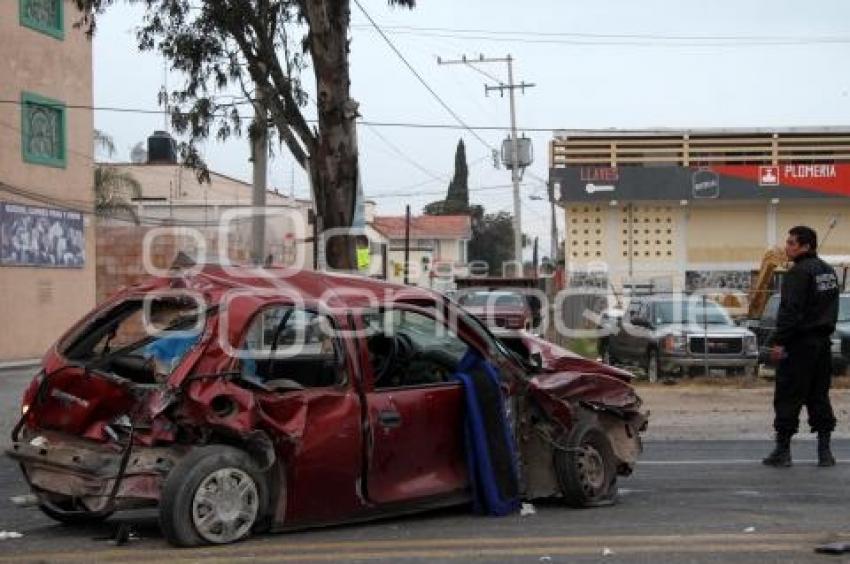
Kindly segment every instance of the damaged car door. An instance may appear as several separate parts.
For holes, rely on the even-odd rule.
[[[369,498],[376,503],[390,503],[465,494],[468,482],[464,451],[463,412],[463,389],[453,378],[460,360],[469,348],[458,336],[433,317],[431,312],[412,307],[399,307],[363,314],[364,344],[368,355],[366,396],[371,443],[367,485]]]

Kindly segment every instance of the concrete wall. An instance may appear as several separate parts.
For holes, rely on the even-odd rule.
[[[455,275],[461,275],[465,274],[466,261],[461,259],[458,239],[443,239],[420,241],[413,238],[410,243],[411,249],[409,254],[411,267],[409,279],[411,283],[423,287],[436,288],[434,277],[431,274],[436,261],[445,262],[456,264]],[[391,240],[389,245],[388,266],[388,280],[395,283],[403,283],[404,239],[400,240]],[[427,263],[423,263],[423,259],[427,259]]]
[[[762,202],[731,205],[726,204],[691,206],[688,210],[687,233],[687,261],[689,267],[698,267],[706,263],[734,263],[743,262],[758,265],[767,246],[767,204]]]
[[[85,216],[86,262],[82,269],[11,267],[0,267],[0,315],[4,327],[0,334],[0,361],[38,357],[65,330],[95,304],[95,261],[94,226],[90,216]],[[92,48],[83,30],[72,27],[79,17],[70,0],[64,2],[64,39],[58,39],[20,25],[19,0],[2,0],[0,7],[0,99],[20,101],[22,92],[29,92],[60,101],[68,105],[92,106]],[[3,141],[0,145],[0,182],[37,193],[50,203],[28,200],[0,187],[0,200],[61,208],[63,201],[90,210],[92,206],[92,135],[93,121],[91,109],[66,109],[66,143],[67,163],[64,169],[27,163],[22,160],[20,104],[0,104],[0,129]]]
[[[632,233],[632,262],[628,261],[625,202],[615,206],[596,204],[573,204],[565,207],[567,270],[577,271],[600,270],[608,273],[609,280],[617,287],[628,281],[641,282],[656,281],[657,285],[678,290],[685,288],[686,272],[702,274],[691,278],[708,279],[707,273],[723,273],[725,278],[735,281],[744,273],[757,269],[767,248],[774,245],[783,245],[789,228],[801,224],[812,226],[822,238],[826,235],[831,219],[836,217],[836,226],[819,252],[825,255],[850,255],[850,200],[788,200],[776,202],[758,201],[697,203],[691,202],[684,206],[677,202],[634,202],[639,211],[633,214]]]
[[[112,166],[128,172],[142,184],[143,196],[147,198],[164,198],[175,203],[184,202],[207,202],[211,204],[218,202],[240,205],[250,205],[252,198],[252,187],[249,183],[211,171],[209,183],[201,183],[193,170],[174,164],[151,164],[117,163]],[[291,201],[289,197],[270,191],[267,195],[267,204],[283,204]],[[301,205],[309,206],[309,201],[297,200]]]

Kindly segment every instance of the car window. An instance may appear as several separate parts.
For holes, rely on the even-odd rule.
[[[284,305],[275,305],[262,310],[252,321],[247,331],[241,351],[240,370],[243,377],[249,380],[258,381],[271,388],[290,389],[301,387],[308,388],[334,386],[345,381],[344,366],[341,346],[335,334],[333,322],[327,316],[311,311]]]
[[[780,302],[780,296],[775,295],[770,297],[765,307],[763,315],[763,319],[772,320],[777,319]]]
[[[451,381],[460,361],[469,349],[468,345],[449,328],[433,317],[417,311],[395,309],[365,313],[363,319],[367,334],[367,342],[372,370],[375,389],[395,388],[444,383]]]
[[[147,371],[160,376],[170,375],[197,342],[203,329],[204,313],[193,297],[168,296],[149,300],[131,299],[117,305],[77,335],[63,351],[70,360],[100,363],[102,367],[135,379],[127,374],[122,374],[121,359],[133,359],[144,360],[150,363]]]
[[[660,301],[655,304],[654,319],[656,324],[682,323],[731,325],[732,321],[724,308],[715,302],[707,301],[675,300]]]
[[[841,295],[839,301],[839,307],[838,322],[850,322],[850,295]]]
[[[519,294],[510,292],[474,292],[460,296],[459,304],[469,307],[523,307],[525,303],[523,296]]]

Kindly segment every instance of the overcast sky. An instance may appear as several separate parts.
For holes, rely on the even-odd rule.
[[[819,0],[806,3],[790,0],[713,0],[709,2],[683,2],[679,0],[537,0],[522,2],[503,0],[422,0],[414,11],[387,7],[385,0],[361,0],[363,5],[420,75],[468,125],[505,127],[500,131],[480,131],[483,142],[465,130],[360,126],[358,134],[365,194],[377,201],[380,214],[402,213],[408,202],[415,211],[444,194],[453,169],[454,146],[462,136],[467,146],[472,202],[484,205],[487,211],[512,210],[509,171],[493,169],[489,146],[498,147],[509,129],[508,97],[484,96],[484,83],[496,83],[470,67],[437,65],[437,57],[512,55],[515,59],[515,79],[537,84],[517,99],[518,127],[550,129],[600,128],[850,126],[850,76],[845,69],[850,56],[850,4],[844,0]],[[425,89],[352,3],[352,92],[366,121],[457,125],[456,121]],[[94,48],[95,106],[156,108],[156,95],[163,82],[163,62],[156,54],[137,52],[134,32],[144,8],[119,4],[100,19]],[[546,193],[540,181],[547,177],[547,146],[551,132],[531,132],[536,158],[522,182],[523,232],[541,236],[541,249],[549,249],[548,203],[532,199]],[[98,112],[94,124],[116,138],[120,160],[127,160],[130,147],[164,125],[161,116]],[[206,155],[211,169],[249,181],[248,147],[244,138],[207,144]],[[270,183],[289,193],[294,162],[287,154],[270,161]],[[495,78],[506,80],[506,65],[494,64],[478,67]],[[308,197],[305,176],[295,169],[295,193]],[[172,72],[168,80],[173,88],[181,78]],[[313,82],[309,68],[304,77]]]

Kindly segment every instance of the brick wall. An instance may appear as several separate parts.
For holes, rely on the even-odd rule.
[[[140,282],[150,274],[145,269],[143,257],[143,244],[146,233],[154,227],[99,220],[96,231],[96,298],[98,304],[122,288]],[[180,251],[191,257],[197,257],[197,242],[194,237],[173,232],[158,235],[151,245],[151,264],[158,269],[167,269]],[[233,233],[228,241],[228,256],[232,262],[247,262],[250,257],[250,240]],[[199,229],[206,242],[208,252],[214,253],[217,248],[217,229],[213,228]]]

